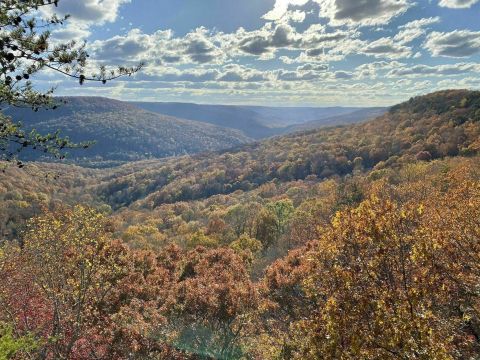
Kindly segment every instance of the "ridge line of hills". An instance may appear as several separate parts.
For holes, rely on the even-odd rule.
[[[393,107],[385,114],[367,122],[345,126],[324,128],[275,137],[254,143],[246,144],[234,150],[163,161],[153,161],[142,168],[142,163],[130,163],[114,170],[112,180],[98,186],[99,192],[107,202],[115,207],[125,206],[141,200],[140,206],[151,208],[167,203],[202,199],[221,194],[230,194],[238,190],[249,191],[272,181],[284,182],[302,180],[311,177],[321,179],[337,176],[346,176],[361,170],[374,170],[380,172],[384,169],[419,160],[426,161],[452,156],[472,156],[480,150],[480,91],[452,90],[434,93],[414,98]],[[131,185],[146,180],[150,185],[144,193],[128,190]]]
[[[210,105],[189,103],[159,102],[130,102],[143,109],[162,114],[214,124],[219,126],[241,130],[247,136],[257,140],[276,135],[280,135],[297,131],[331,125],[341,125],[365,120],[383,114],[387,109],[379,107],[342,107],[338,106],[330,107],[277,107],[233,105]]]
[[[93,140],[97,143],[87,150],[71,151],[68,157],[69,163],[98,167],[112,167],[126,162],[152,158],[161,158],[230,149],[269,137],[326,126],[331,126],[362,121],[384,112],[384,108],[367,108],[363,109],[334,107],[330,108],[287,108],[211,105],[152,103],[139,104],[99,97],[79,97],[59,97],[60,102],[67,101],[55,110],[42,110],[35,112],[29,109],[9,108],[3,109],[3,113],[23,123],[26,129],[35,129],[41,133],[60,131],[62,136],[66,136],[76,142]],[[28,152],[22,155],[24,160],[50,160]]]
[[[438,92],[415,98],[393,107],[384,115],[363,123],[310,130],[276,137],[252,143],[240,144],[234,148],[190,156],[130,162],[121,166],[96,172],[94,184],[88,188],[113,209],[129,206],[152,208],[165,204],[202,199],[217,195],[231,194],[237,191],[250,191],[272,181],[285,182],[309,179],[324,179],[337,176],[344,177],[359,171],[374,171],[380,174],[384,169],[419,160],[426,161],[452,156],[470,156],[480,151],[480,92],[463,90]]]

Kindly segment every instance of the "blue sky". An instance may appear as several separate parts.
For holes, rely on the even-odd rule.
[[[85,40],[94,61],[92,65],[128,65],[143,61],[146,65],[142,72],[131,78],[123,79],[104,85],[89,83],[81,87],[70,81],[48,73],[39,79],[43,85],[56,84],[58,95],[100,95],[124,100],[175,101],[224,104],[292,105],[358,105],[363,106],[390,105],[416,95],[447,88],[480,88],[480,0],[217,0],[61,0],[56,13],[72,15],[67,25],[52,32],[55,41],[71,38]]]

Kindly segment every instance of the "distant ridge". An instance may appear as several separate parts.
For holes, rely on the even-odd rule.
[[[357,123],[372,119],[385,114],[388,110],[387,108],[379,107],[377,108],[368,108],[357,110],[353,112],[346,114],[334,116],[327,118],[319,120],[310,121],[303,124],[297,125],[292,126],[288,128],[287,132],[291,132],[313,130],[325,126],[344,125]]]
[[[95,145],[88,149],[71,151],[68,157],[69,161],[90,166],[113,166],[131,161],[194,154],[211,151],[228,150],[256,140],[301,131],[325,127],[360,122],[384,113],[387,109],[375,108],[330,107],[325,108],[303,107],[276,107],[213,105],[203,105],[184,103],[143,103],[127,102],[100,97],[80,97],[56,97],[61,105],[55,110],[42,110],[35,112],[29,109],[11,108],[2,109],[4,113],[23,123],[26,129],[35,129],[41,133],[49,133],[60,130],[62,136],[66,136],[75,142],[88,141],[96,141]],[[24,160],[48,160],[33,152],[26,152],[22,155]]]
[[[107,181],[99,186],[99,191],[114,209],[136,201],[135,206],[151,209],[162,204],[208,198],[214,195],[232,193],[237,190],[249,191],[271,181],[287,182],[307,179],[311,176],[317,179],[348,175],[360,170],[367,171],[373,170],[372,174],[380,175],[385,168],[395,168],[403,164],[460,156],[473,156],[480,153],[480,91],[449,90],[412,98],[391,108],[381,116],[362,123],[338,127],[328,127],[276,137],[218,153],[179,159],[173,159],[163,162],[131,163],[115,169],[114,181]],[[140,173],[145,174],[144,182],[150,184],[161,178],[169,178],[157,186],[151,186],[141,198],[135,197],[135,191],[129,191],[131,175]],[[115,194],[118,188],[122,188],[128,201],[117,204]],[[198,185],[197,179],[202,179],[202,184]],[[172,175],[166,176],[168,170]],[[217,176],[219,172],[225,176]]]
[[[253,106],[221,105],[205,105],[189,103],[155,102],[132,102],[132,104],[146,110],[158,113],[212,124],[235,129],[242,131],[246,136],[256,139],[261,139],[298,130],[294,126],[311,122],[310,128],[321,127],[325,125],[335,125],[355,122],[357,118],[348,116],[362,110],[368,112],[370,108],[346,107],[275,107]],[[364,120],[364,117],[360,116],[360,120]],[[343,115],[348,119],[342,119]],[[322,123],[323,118],[326,122]]]
[[[42,133],[53,132],[60,129],[62,136],[67,136],[72,140],[77,142],[92,140],[98,142],[89,149],[73,151],[68,158],[78,160],[84,158],[90,162],[122,162],[152,158],[158,158],[225,149],[253,141],[238,130],[224,128],[217,126],[155,113],[141,109],[130,103],[99,97],[64,97],[56,99],[60,102],[67,101],[55,110],[42,110],[35,112],[29,109],[10,108],[4,109],[4,113],[23,123],[26,129],[35,129]],[[25,153],[26,159],[38,159],[37,154]]]

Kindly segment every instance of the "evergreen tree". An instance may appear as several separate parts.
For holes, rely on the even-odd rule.
[[[23,107],[31,107],[35,112],[41,108],[56,109],[58,105],[52,97],[55,88],[44,91],[37,90],[30,78],[35,74],[47,70],[56,72],[77,80],[81,86],[86,81],[98,81],[104,84],[119,77],[133,74],[141,68],[141,64],[135,67],[119,67],[115,69],[108,69],[103,66],[97,69],[96,73],[90,74],[86,71],[89,56],[83,44],[72,41],[58,44],[51,41],[51,29],[63,25],[69,16],[59,17],[55,15],[49,17],[41,18],[41,8],[46,7],[58,6],[59,0],[1,0],[0,5],[0,108],[8,106]],[[49,154],[59,158],[64,158],[63,150],[69,148],[89,147],[89,143],[75,144],[68,139],[60,137],[59,133],[47,134],[40,134],[35,131],[27,132],[23,130],[21,124],[0,114],[0,160],[14,161],[20,152],[26,149],[31,149]],[[22,167],[21,161],[16,160],[17,166]]]

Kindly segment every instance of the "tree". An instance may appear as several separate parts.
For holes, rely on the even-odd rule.
[[[55,15],[43,18],[39,17],[40,11],[43,7],[57,6],[60,0],[1,0],[0,8],[0,106],[10,106],[29,107],[36,111],[43,107],[54,109],[59,105],[52,98],[54,88],[42,92],[35,89],[31,80],[32,76],[44,70],[50,70],[78,80],[81,85],[86,81],[99,81],[103,83],[125,75],[132,75],[141,68],[142,64],[132,68],[120,67],[114,71],[101,65],[93,74],[87,74],[88,54],[85,48],[85,44],[78,44],[74,41],[56,44],[51,41],[51,29],[64,24],[68,16],[60,18]],[[0,116],[0,159],[11,161],[23,150],[30,149],[47,153],[59,158],[63,157],[63,150],[69,148],[88,147],[89,143],[75,144],[65,138],[61,138],[58,133],[42,135],[34,131],[28,133],[22,130],[21,125],[4,116]],[[17,161],[18,166],[24,166],[21,162]]]
[[[292,201],[288,199],[284,200],[280,200],[267,205],[267,209],[275,215],[276,219],[276,227],[277,237],[285,233],[288,224],[295,210]]]
[[[232,242],[229,246],[233,250],[244,259],[247,265],[251,265],[257,255],[261,252],[262,248],[262,243],[258,240],[250,237],[246,234],[243,234],[237,239]]]
[[[226,215],[226,219],[233,229],[237,237],[246,232],[247,220],[251,214],[248,210],[246,206],[241,204],[237,204],[228,209],[228,211]]]
[[[257,217],[256,231],[255,238],[261,241],[264,250],[266,250],[276,242],[286,231],[291,218],[294,212],[293,202],[289,199],[285,199],[267,204],[267,206],[260,211]]]
[[[265,251],[277,241],[277,232],[278,220],[274,213],[264,208],[259,212],[257,217],[256,224],[256,229],[255,238],[259,240],[262,244],[263,250]]]
[[[432,189],[427,207],[414,198],[402,205],[381,197],[386,188],[375,189],[381,193],[364,201],[358,207],[338,212],[329,228],[314,244],[293,252],[285,259],[273,265],[266,271],[264,294],[271,310],[269,315],[274,328],[259,348],[268,350],[271,343],[275,343],[273,354],[268,356],[262,352],[264,358],[307,359],[456,359],[473,358],[478,354],[480,329],[478,284],[479,280],[479,188],[477,183],[451,178],[453,188],[446,194]]]
[[[205,234],[204,231],[198,231],[189,236],[186,243],[187,247],[187,248],[192,249],[196,248],[198,246],[213,248],[218,247],[219,244],[217,239],[216,239]]]
[[[70,359],[101,358],[105,345],[110,342],[102,336],[106,326],[111,320],[103,302],[113,289],[117,282],[125,276],[128,262],[128,253],[126,247],[109,239],[109,223],[102,215],[91,209],[79,206],[71,210],[65,210],[55,213],[48,213],[30,222],[21,247],[13,244],[6,245],[0,257],[0,277],[12,281],[0,287],[0,321],[13,323],[15,334],[25,336],[32,334],[39,338],[38,354],[43,358]]]
[[[383,359],[409,358],[426,359],[448,359],[448,338],[438,326],[431,311],[430,288],[429,273],[423,271],[421,262],[416,261],[415,247],[418,243],[414,233],[421,223],[421,209],[416,205],[400,208],[394,203],[372,198],[361,203],[358,208],[340,213],[333,220],[332,229],[321,238],[309,278],[305,282],[305,290],[317,303],[318,309],[310,319],[298,324],[299,331],[297,341],[299,348],[297,355],[303,354],[301,358],[345,359],[350,358]]]
[[[24,354],[32,351],[38,346],[32,336],[27,336],[19,338],[19,339],[14,336],[12,326],[5,324],[0,324],[0,360],[6,360],[11,359],[15,356],[19,354]]]
[[[291,359],[293,356],[291,343],[297,331],[294,326],[299,319],[306,318],[316,310],[316,303],[310,299],[305,290],[303,284],[311,270],[308,260],[313,248],[318,245],[312,242],[304,247],[290,251],[286,257],[276,261],[266,269],[265,273],[259,285],[259,289],[261,297],[261,305],[258,310],[257,315],[256,339],[253,340],[253,352],[259,359]]]
[[[173,283],[171,291],[175,302],[167,315],[173,334],[177,335],[173,343],[176,348],[184,349],[207,358],[212,357],[216,359],[235,359],[242,358],[242,350],[241,346],[250,322],[249,314],[257,305],[257,292],[249,277],[242,259],[230,249],[219,249],[207,250],[200,247],[185,254],[182,263],[177,264],[182,266],[179,278]]]

